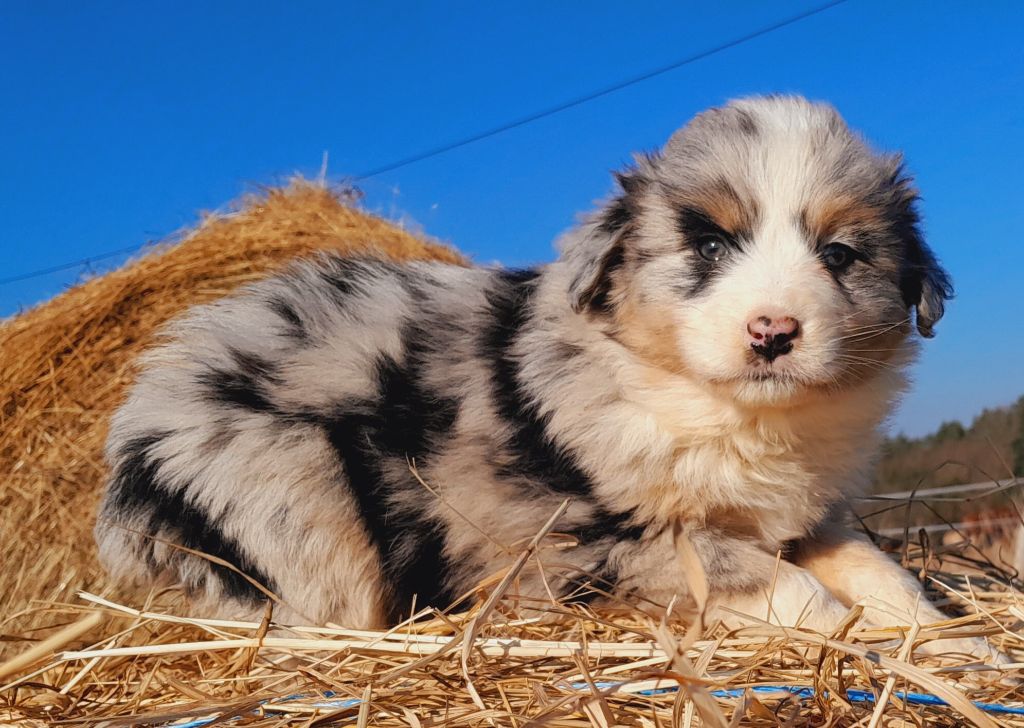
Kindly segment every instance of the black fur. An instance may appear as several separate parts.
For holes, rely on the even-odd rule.
[[[300,342],[308,342],[310,337],[308,330],[305,323],[294,306],[283,298],[275,298],[267,302],[268,306],[277,316],[281,318],[285,325],[284,334]]]
[[[646,531],[646,526],[635,522],[635,514],[631,512],[613,513],[598,505],[588,522],[568,531],[578,539],[580,545],[587,545],[605,541],[604,555],[595,567],[587,574],[576,580],[570,585],[574,588],[587,587],[573,595],[573,602],[590,603],[600,595],[598,590],[605,592],[613,592],[619,581],[618,569],[608,556],[612,547],[619,543],[641,541]]]
[[[571,530],[572,534],[578,538],[581,544],[591,544],[603,539],[608,539],[614,542],[641,540],[647,526],[635,523],[635,514],[631,512],[615,513],[598,506],[585,524]]]
[[[208,388],[212,399],[227,405],[238,407],[256,412],[271,412],[275,408],[269,398],[266,385],[279,382],[279,378],[272,364],[258,355],[231,349],[231,355],[234,366],[226,369],[212,368],[198,377],[199,381]]]
[[[695,247],[701,240],[709,236],[713,236],[720,239],[735,252],[739,245],[736,237],[722,228],[704,211],[691,207],[684,207],[678,211],[676,225],[687,249],[691,250],[690,261],[691,278],[683,289],[688,298],[699,295],[723,269],[727,264],[726,260],[715,262],[709,261],[700,256]]]
[[[276,587],[269,577],[258,568],[234,540],[226,536],[204,512],[189,501],[183,488],[172,490],[160,482],[159,472],[162,462],[151,454],[152,448],[164,438],[162,433],[131,440],[120,454],[122,458],[112,480],[111,491],[114,517],[121,513],[149,513],[145,534],[170,541],[229,563],[271,591],[276,591]],[[219,580],[226,594],[244,603],[255,605],[266,599],[265,595],[237,572],[207,561],[211,574]],[[153,542],[148,542],[145,548],[147,563],[156,571],[161,567],[153,558]],[[181,558],[200,558],[181,552]]]
[[[410,461],[421,467],[451,429],[458,414],[458,401],[429,392],[423,381],[425,334],[415,329],[405,331],[406,350],[403,364],[383,355],[377,363],[378,397],[374,400],[343,404],[339,415],[324,423],[328,438],[344,466],[349,486],[356,498],[368,535],[378,552],[385,581],[389,589],[388,617],[393,623],[407,616],[415,595],[417,606],[449,607],[456,597],[449,585],[452,566],[445,554],[444,526],[425,511],[433,498],[408,470]],[[398,493],[413,494],[400,505],[393,497]],[[425,508],[407,504],[421,502]]]
[[[609,233],[615,233],[621,230],[630,224],[633,220],[636,213],[635,206],[631,199],[626,196],[619,196],[612,200],[608,205],[602,214],[600,226],[603,231]]]
[[[917,326],[922,335],[928,337],[933,336],[933,327],[944,314],[945,302],[954,296],[953,284],[947,272],[943,269],[920,233],[918,216],[912,205],[906,205],[900,214],[893,214],[895,232],[904,243],[904,253],[899,282],[901,294],[906,306],[917,308]]]
[[[572,452],[555,442],[547,430],[548,419],[522,389],[519,380],[519,364],[513,351],[518,335],[529,323],[531,299],[535,291],[535,271],[499,273],[497,290],[490,297],[492,324],[483,334],[481,354],[492,366],[492,390],[497,413],[509,428],[510,434],[506,446],[511,461],[499,469],[499,476],[514,479],[527,478],[534,484],[555,495],[591,499],[593,486],[589,477],[577,464]],[[593,512],[584,523],[564,529],[585,546],[605,541],[607,550],[621,541],[638,540],[643,536],[644,526],[635,524],[633,513],[613,513],[596,505]],[[603,589],[615,585],[617,574],[605,556],[592,575],[584,579]],[[581,602],[594,597],[591,590],[578,595]]]
[[[554,441],[547,429],[548,416],[542,415],[538,406],[522,388],[519,379],[519,366],[514,349],[518,337],[529,319],[531,299],[535,291],[536,271],[509,271],[496,274],[496,290],[489,295],[491,324],[483,333],[480,344],[482,358],[490,363],[493,397],[496,413],[510,430],[505,446],[510,461],[498,467],[498,475],[510,479],[527,479],[540,488],[555,494],[573,496],[589,496],[593,490],[590,479],[576,464],[573,454]]]
[[[594,312],[607,313],[612,310],[612,302],[610,296],[613,285],[614,273],[625,265],[625,254],[624,247],[621,243],[614,246],[609,252],[604,261],[602,274],[597,283],[594,287],[588,303],[589,309]]]
[[[590,239],[587,254],[570,287],[574,310],[606,315],[611,311],[612,303],[610,296],[616,272],[625,265],[625,245],[632,232],[634,222],[639,214],[642,194],[651,183],[638,168],[631,168],[614,174],[622,192],[609,201],[595,222],[594,233]]]
[[[366,279],[366,272],[372,270],[379,270],[384,267],[391,271],[393,267],[382,261],[374,260],[365,260],[357,258],[345,258],[338,255],[326,255],[321,257],[318,272],[320,276],[327,284],[335,302],[338,307],[344,309],[351,297],[359,293],[362,281]]]

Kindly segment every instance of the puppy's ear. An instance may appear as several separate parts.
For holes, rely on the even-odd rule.
[[[921,235],[916,207],[918,196],[904,172],[901,163],[896,159],[897,168],[893,180],[897,196],[895,213],[896,231],[903,243],[904,248],[900,276],[900,289],[905,305],[916,308],[916,325],[921,335],[930,338],[934,336],[934,327],[944,314],[945,302],[953,297],[954,293],[951,279]]]
[[[907,247],[907,256],[901,276],[901,289],[905,303],[916,308],[916,325],[921,335],[929,338],[934,336],[934,326],[944,314],[945,301],[953,297],[953,286],[948,274],[941,266],[928,246],[919,237],[917,242]]]
[[[570,305],[575,313],[586,310],[598,311],[607,309],[612,274],[624,264],[624,242],[634,224],[638,208],[638,198],[645,184],[637,173],[627,172],[615,175],[621,189],[602,209],[592,215],[578,228],[568,233],[560,245],[562,258],[569,268],[572,276],[569,288]]]

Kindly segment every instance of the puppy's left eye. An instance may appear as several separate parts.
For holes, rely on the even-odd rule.
[[[727,244],[718,237],[708,236],[697,241],[696,248],[699,255],[704,259],[710,262],[718,262],[728,255],[729,250]]]
[[[824,248],[821,253],[822,260],[827,268],[834,272],[840,272],[845,270],[850,267],[857,258],[857,253],[850,247],[840,243],[831,243]]]

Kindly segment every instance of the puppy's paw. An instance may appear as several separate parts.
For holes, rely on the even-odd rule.
[[[1012,663],[1011,659],[983,638],[977,637],[963,637],[959,638],[947,638],[927,641],[917,647],[917,652],[932,656],[943,656],[956,657],[968,656],[980,661],[987,665],[998,667]]]
[[[977,637],[963,637],[934,640],[921,644],[917,649],[918,653],[933,656],[953,658],[972,658],[981,664],[979,668],[965,673],[957,680],[963,683],[983,685],[996,681],[1008,687],[1017,687],[1021,685],[1023,676],[1018,671],[1006,672],[1002,669],[1014,663],[1014,660],[983,638]]]
[[[804,570],[788,567],[780,573],[773,589],[748,593],[724,595],[713,602],[712,615],[730,627],[738,627],[756,623],[762,619],[772,624],[788,627],[799,627],[829,635],[847,616],[849,609],[832,595],[830,591],[815,578]],[[751,615],[756,619],[748,619],[743,615]]]

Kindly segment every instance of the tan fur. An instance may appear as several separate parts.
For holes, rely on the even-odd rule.
[[[756,200],[748,194],[742,196],[735,186],[724,180],[717,180],[695,189],[686,190],[684,193],[673,196],[673,203],[682,206],[691,206],[704,212],[725,230],[735,233],[754,230],[760,215],[760,209]]]
[[[795,563],[815,576],[845,605],[862,604],[865,608],[864,617],[869,623],[882,625],[918,623],[924,625],[942,621],[947,618],[927,600],[916,580],[892,560],[880,552],[865,536],[833,524],[820,530],[813,541],[805,542],[794,558]],[[975,638],[928,641],[926,648],[931,654],[956,653],[980,656],[995,664],[1009,661],[997,651],[985,647]]]
[[[884,210],[852,195],[840,194],[825,196],[821,199],[816,199],[802,211],[802,220],[813,240],[823,243],[828,242],[841,232],[848,229],[871,230],[884,230],[886,222]]]

